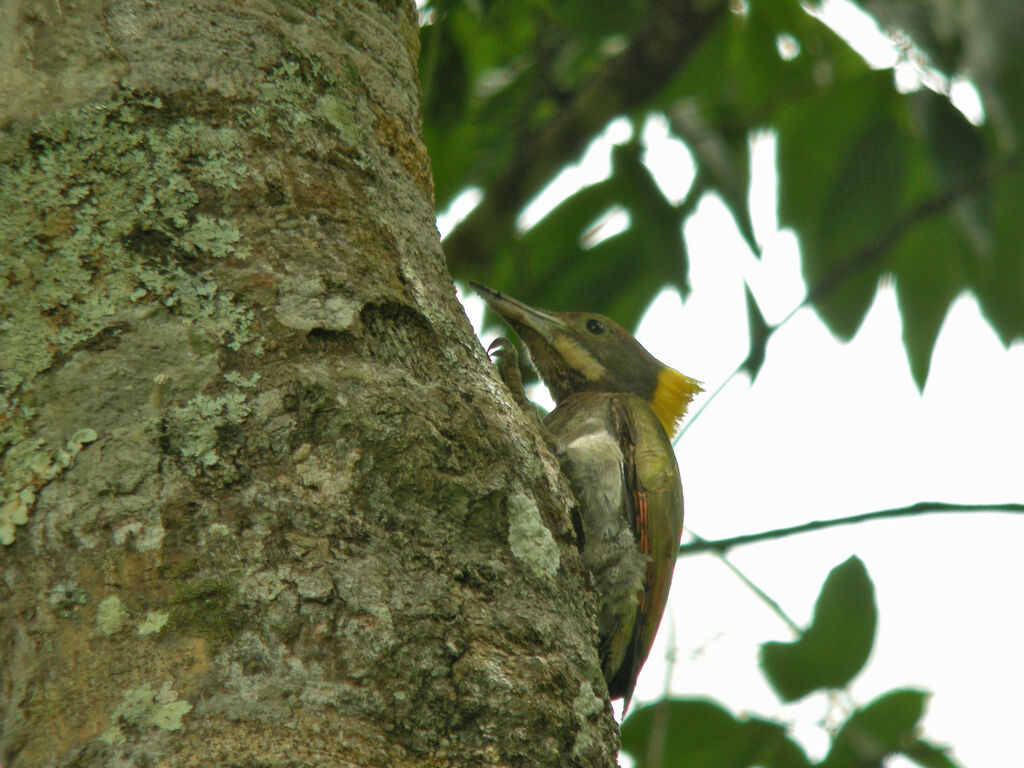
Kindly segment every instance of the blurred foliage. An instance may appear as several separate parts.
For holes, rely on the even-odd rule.
[[[849,713],[833,731],[831,746],[822,760],[814,763],[799,744],[790,738],[783,724],[752,717],[738,718],[717,704],[704,700],[669,698],[636,710],[621,724],[622,749],[642,768],[881,768],[886,757],[898,754],[925,768],[957,768],[945,751],[921,738],[918,732],[927,696],[918,690],[901,689],[887,692],[870,703]],[[848,687],[867,659],[873,643],[876,615],[873,585],[860,559],[852,558],[832,570],[819,595],[812,623],[793,644],[767,643],[762,646],[762,664],[769,682],[782,700],[792,700],[820,690],[840,690]]]
[[[1024,337],[1024,171],[1020,163],[1024,109],[1024,58],[1018,55],[1024,32],[1024,5],[1017,0],[995,0],[984,5],[924,0],[863,2],[896,41],[903,67],[916,68],[930,86],[901,93],[891,70],[874,70],[837,35],[795,0],[557,0],[436,0],[423,8],[421,68],[426,137],[432,159],[437,203],[441,211],[468,186],[481,189],[483,202],[444,241],[454,276],[484,282],[541,307],[604,312],[631,328],[662,286],[687,293],[688,259],[680,228],[705,193],[720,195],[755,254],[759,249],[749,214],[750,136],[767,129],[777,136],[780,220],[798,234],[809,301],[836,335],[849,339],[860,325],[882,277],[894,281],[903,320],[905,344],[916,381],[924,386],[937,333],[954,297],[970,290],[1004,343]],[[634,138],[615,149],[610,176],[573,194],[527,232],[515,224],[524,207],[617,116],[630,119]],[[695,158],[697,176],[681,201],[667,198],[644,163],[640,130],[649,115],[660,115]],[[946,98],[955,78],[968,78],[980,93],[985,120],[974,126]],[[591,230],[612,209],[629,214],[627,229],[602,241]],[[758,328],[745,369],[757,374],[771,329]]]
[[[653,768],[661,766],[682,766],[716,768],[747,768],[755,766],[766,768],[808,768],[811,764],[801,747],[789,738],[783,725],[756,718],[737,718],[716,703],[703,700],[665,699],[652,705],[639,708],[623,723],[621,731],[622,750],[633,758],[639,768]]]

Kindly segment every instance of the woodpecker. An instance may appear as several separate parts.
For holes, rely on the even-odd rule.
[[[701,389],[700,383],[659,362],[626,331],[605,316],[585,313],[553,313],[540,310],[479,284],[470,284],[522,339],[537,370],[557,405],[542,421],[580,507],[582,526],[580,552],[599,594],[599,655],[610,698],[623,698],[627,710],[639,672],[648,655],[666,603],[682,530],[683,502],[679,470],[671,442],[692,399]],[[525,402],[520,379],[506,379],[518,401]],[[505,372],[518,375],[513,347],[509,346]]]

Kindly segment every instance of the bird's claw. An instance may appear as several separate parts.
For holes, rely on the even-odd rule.
[[[517,349],[507,337],[499,336],[487,347],[487,355],[496,362],[501,379],[509,390],[514,400],[524,412],[530,415],[540,423],[540,419],[536,405],[529,401],[526,395],[519,363],[519,354]]]
[[[510,359],[518,365],[518,351],[509,339],[503,336],[497,336],[486,349],[488,355],[493,361],[496,356],[508,362]]]
[[[524,404],[528,402],[526,397],[519,365],[519,359],[518,350],[507,337],[499,336],[487,347],[487,353],[490,358],[495,361],[502,379],[512,394],[515,401],[526,409]]]

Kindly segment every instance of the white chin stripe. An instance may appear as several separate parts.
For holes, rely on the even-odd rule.
[[[567,362],[571,368],[580,372],[589,381],[598,381],[603,378],[606,372],[604,368],[591,353],[572,337],[560,334],[553,340],[553,345],[558,352]]]

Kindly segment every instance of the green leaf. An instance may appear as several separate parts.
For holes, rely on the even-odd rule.
[[[977,262],[978,277],[975,288],[982,311],[1006,345],[1024,336],[1024,265],[1024,228],[1021,224],[1021,213],[1024,209],[1024,170],[1019,164],[1010,167],[995,175],[992,185],[993,197],[993,240],[991,252]]]
[[[622,750],[632,757],[638,768],[750,768],[754,766],[765,768],[809,768],[809,761],[802,749],[788,737],[783,725],[755,718],[738,719],[716,703],[703,700],[666,699],[653,705],[637,709],[622,723],[621,734]]]
[[[893,120],[883,119],[866,123],[861,132],[846,150],[827,188],[821,211],[823,218],[818,222],[817,245],[830,255],[849,256],[866,247],[894,220],[904,169],[899,130]]]
[[[551,6],[554,14],[559,22],[584,36],[598,39],[611,35],[626,35],[631,33],[643,20],[648,10],[647,3],[642,0],[560,0]]]
[[[435,23],[424,28],[421,37],[420,74],[424,92],[425,113],[424,120],[441,128],[448,128],[464,115],[469,88],[467,67],[462,49],[452,37],[452,25],[448,23]]]
[[[1024,228],[1021,224],[1021,213],[1024,209],[1024,165],[1021,161],[1020,138],[1024,129],[1024,67],[1019,56],[1010,59],[1016,66],[1008,66],[985,92],[986,109],[996,117],[988,122],[990,147],[989,178],[991,197],[991,225],[992,241],[989,250],[975,261],[976,276],[973,288],[983,313],[1005,345],[1024,337],[1024,261]]]
[[[852,338],[872,302],[884,265],[883,252],[874,250],[880,236],[895,220],[904,174],[904,138],[895,117],[899,109],[890,73],[872,72],[823,91],[784,110],[777,114],[780,222],[796,229],[800,239],[804,274],[814,306],[833,332],[845,339]]]
[[[685,252],[681,218],[678,211],[666,198],[643,161],[643,148],[637,140],[613,147],[612,153],[613,175],[621,180],[626,190],[622,201],[631,217],[631,225],[644,239],[644,250],[635,255],[657,265],[658,271],[668,274],[667,282],[673,284],[684,296],[687,292],[686,277]]]
[[[818,768],[869,768],[874,765],[881,768],[883,759],[890,754],[912,748],[917,741],[916,732],[919,721],[923,715],[927,694],[919,690],[905,689],[890,692],[854,712],[839,730],[828,753]]]
[[[750,376],[751,381],[755,380],[764,362],[767,344],[771,331],[748,285],[744,283],[750,339],[750,351],[741,368]]]
[[[923,390],[928,374],[935,343],[952,301],[967,288],[966,277],[960,265],[968,258],[967,249],[957,229],[948,218],[943,217],[920,223],[910,231],[894,249],[893,258],[898,302],[902,319],[904,343],[910,363],[911,371],[918,388]]]
[[[852,338],[871,305],[884,264],[883,253],[875,252],[877,239],[892,225],[900,196],[903,166],[899,133],[894,122],[884,120],[868,125],[848,150],[827,191],[816,231],[808,240],[805,262],[808,283],[814,296],[813,303],[829,327],[843,339]],[[819,288],[835,276],[839,277],[826,289]]]
[[[961,768],[958,764],[949,757],[947,749],[919,739],[902,750],[902,754],[924,768]]]
[[[924,135],[924,142],[930,157],[942,180],[947,183],[975,177],[985,162],[986,148],[982,132],[970,123],[960,111],[953,106],[949,99],[928,89],[923,89],[907,97]]]
[[[687,261],[679,211],[667,201],[642,161],[642,147],[635,141],[612,149],[612,175],[569,196],[506,250],[482,280],[538,306],[556,311],[583,310],[607,314],[628,329],[634,327],[659,290],[667,284],[675,286],[684,296],[688,289],[686,281]],[[631,219],[627,229],[586,248],[583,243],[586,234],[602,216],[615,207],[623,208]],[[579,306],[580,296],[588,297],[586,306]]]
[[[521,263],[516,270],[530,280],[540,283],[547,282],[561,273],[564,266],[561,262],[576,261],[582,252],[580,245],[581,238],[600,216],[614,206],[621,195],[617,180],[611,177],[580,189],[561,202],[540,221],[520,238],[522,258],[526,260],[525,265]],[[565,254],[575,250],[576,256],[571,259]]]
[[[825,582],[817,600],[811,626],[793,643],[768,642],[761,647],[761,665],[771,685],[784,701],[796,700],[815,690],[845,687],[864,665],[872,647],[877,619],[873,585],[861,560],[854,556],[832,570]]]

